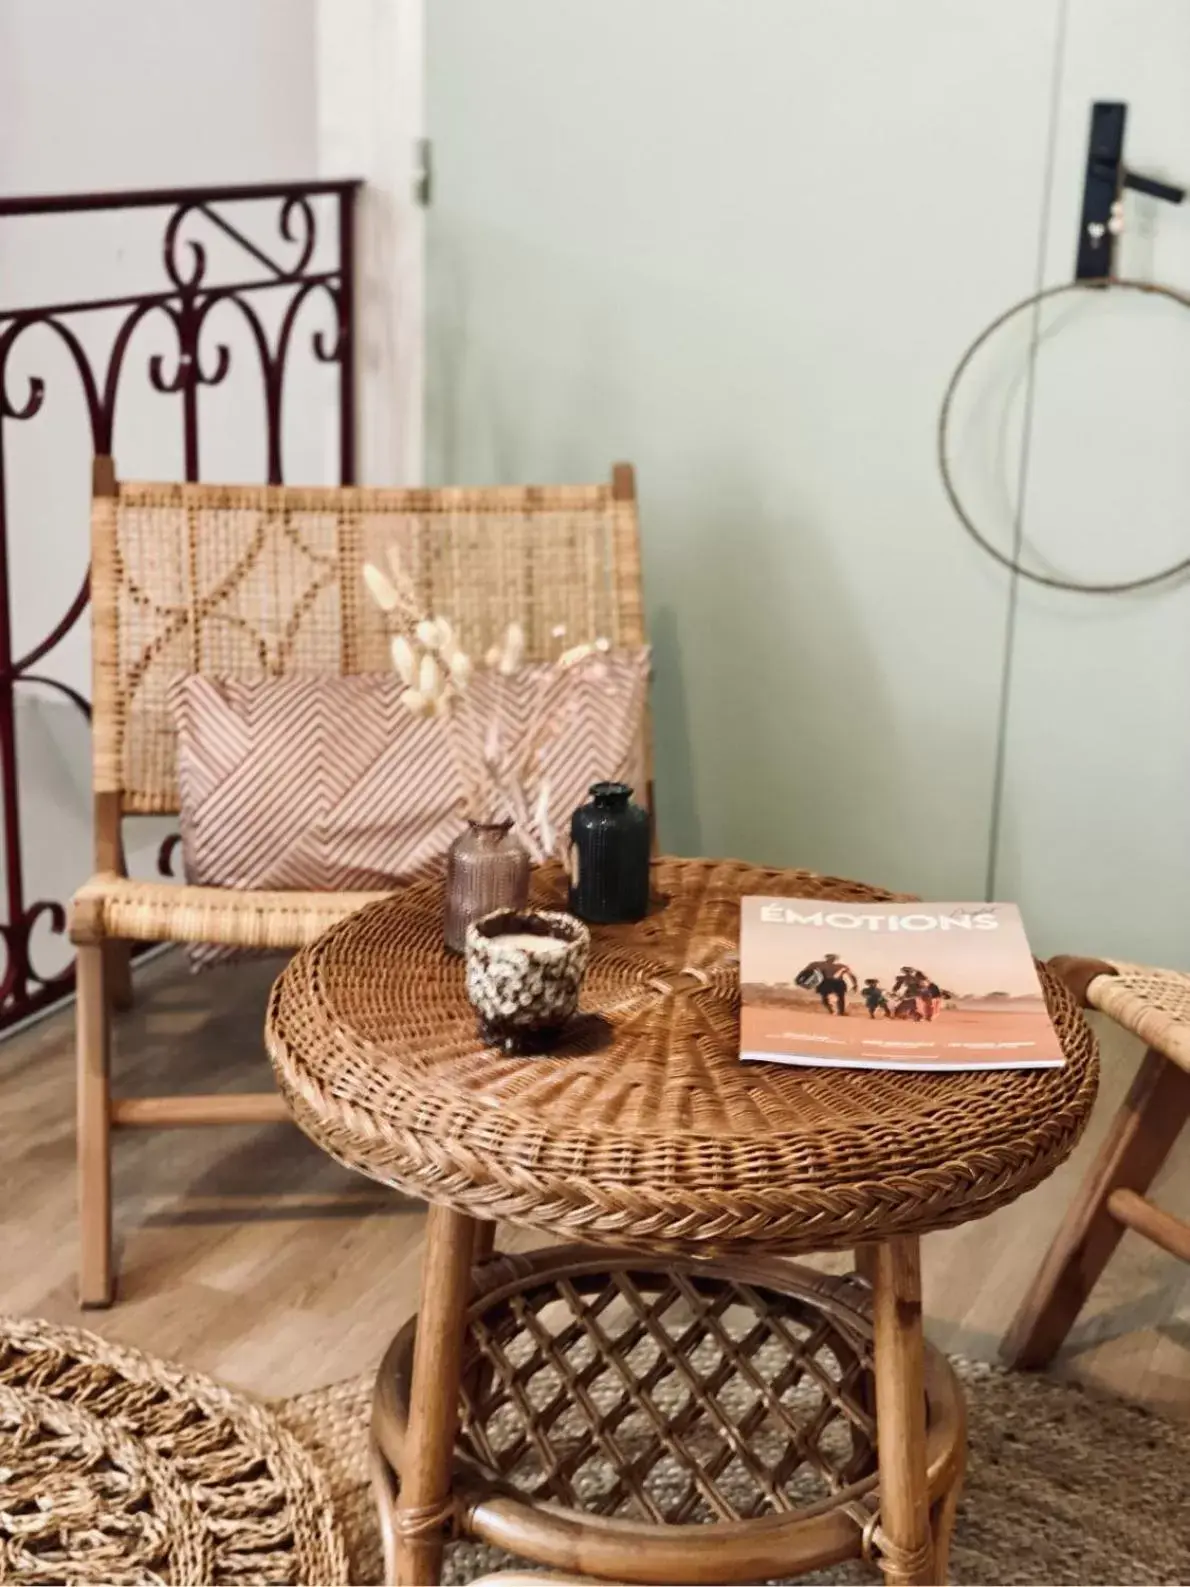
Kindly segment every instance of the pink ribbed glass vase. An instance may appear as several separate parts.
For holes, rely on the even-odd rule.
[[[463,953],[467,928],[473,921],[498,909],[524,909],[528,899],[530,856],[509,822],[485,823],[468,820],[468,830],[455,839],[448,850],[445,895],[444,939],[449,950]]]

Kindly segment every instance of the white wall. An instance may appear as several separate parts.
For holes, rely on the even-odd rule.
[[[430,0],[427,90],[439,185],[429,224],[429,463],[434,478],[588,478],[622,455],[639,464],[649,614],[657,650],[658,789],[663,841],[672,848],[797,863],[945,897],[982,897],[997,840],[996,890],[1020,897],[1038,946],[1185,957],[1177,898],[1186,881],[1185,594],[1098,609],[1021,592],[1016,634],[1007,633],[1013,581],[964,539],[941,492],[933,459],[936,412],[952,363],[978,327],[1037,284],[1071,274],[1091,98],[1132,98],[1132,163],[1190,176],[1188,13],[1172,0],[1113,7],[1097,0],[793,0],[600,0]],[[1154,381],[1154,343],[1130,337],[1152,305],[1127,306],[1129,335],[1079,359],[1072,336],[1066,373],[1043,351],[1025,508],[1028,532],[1070,535],[1083,568],[1120,556],[1158,559],[1184,532],[1183,379],[1171,346]],[[956,414],[958,455],[975,500],[1007,536],[1022,488],[1024,335],[997,346]],[[1086,364],[1132,369],[1087,442],[1073,417],[1093,405]],[[1170,240],[1190,215],[1161,212],[1154,256],[1190,286],[1190,263]],[[1130,467],[1148,411],[1173,394],[1141,481]],[[1003,806],[995,808],[1003,669],[1013,654]],[[1118,547],[1121,501],[1130,507],[1126,547]],[[1155,313],[1156,338],[1182,330]],[[1115,494],[1095,497],[1102,471]]]
[[[90,5],[74,0],[6,0],[0,11],[0,102],[5,106],[5,137],[0,143],[0,188],[8,194],[307,178],[316,164],[314,0],[122,0]]]

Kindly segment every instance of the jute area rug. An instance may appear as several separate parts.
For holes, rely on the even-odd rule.
[[[1073,1386],[956,1360],[969,1406],[970,1462],[952,1550],[951,1580],[963,1584],[1190,1584],[1190,1425],[1174,1424],[1123,1403],[1095,1397]],[[284,1423],[321,1456],[347,1541],[353,1583],[382,1581],[379,1545],[366,1478],[367,1429],[372,1383],[367,1377],[293,1399],[280,1408]],[[494,1550],[464,1541],[449,1548],[445,1581],[457,1585],[512,1563]],[[823,1583],[857,1583],[875,1580],[872,1570],[856,1563],[802,1580]]]

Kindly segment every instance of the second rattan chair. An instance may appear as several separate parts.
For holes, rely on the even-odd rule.
[[[1132,1085],[1023,1302],[1005,1340],[1004,1355],[1011,1364],[1023,1368],[1044,1368],[1058,1351],[1126,1229],[1140,1233],[1173,1255],[1190,1262],[1190,1224],[1153,1203],[1146,1193],[1190,1116],[1190,974],[1114,962],[1064,956],[1050,962],[1083,1006],[1098,1011],[1146,1044],[1147,1049]]]
[[[524,624],[529,661],[550,655],[550,628],[563,623],[573,640],[605,636],[621,647],[645,643],[634,476],[630,465],[617,465],[608,484],[574,486],[412,489],[117,483],[111,459],[95,460],[92,535],[93,712],[96,873],[73,900],[70,934],[78,949],[78,1157],[81,1247],[80,1294],[83,1305],[107,1305],[113,1297],[111,1138],[113,1127],[265,1122],[288,1117],[276,1093],[115,1098],[110,1084],[110,1009],[127,989],[127,956],[131,942],[213,943],[246,948],[297,949],[376,894],[243,891],[128,879],[120,834],[124,817],[178,811],[174,732],[166,696],[179,673],[260,677],[300,673],[345,675],[389,669],[388,633],[362,582],[361,566],[395,543],[429,610],[450,615],[466,648],[481,655],[514,619]]]

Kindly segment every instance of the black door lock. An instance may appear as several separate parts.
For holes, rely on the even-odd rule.
[[[1122,158],[1127,106],[1124,102],[1095,102],[1092,107],[1083,204],[1077,248],[1076,280],[1108,279],[1113,273],[1115,241],[1121,227],[1123,190],[1127,188],[1179,205],[1186,197],[1183,189],[1128,171]]]

